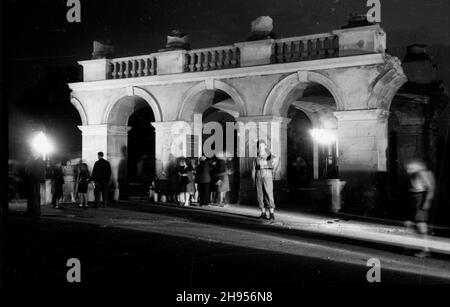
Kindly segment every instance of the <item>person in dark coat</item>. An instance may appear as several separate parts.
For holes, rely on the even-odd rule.
[[[194,193],[195,191],[194,180],[194,176],[193,171],[191,167],[187,165],[186,160],[182,157],[179,161],[178,174],[179,178],[180,196],[180,202],[184,201],[184,206],[189,206],[190,204],[190,195]]]
[[[197,167],[197,173],[196,171],[197,176],[196,178],[199,192],[200,206],[208,206],[210,201],[210,196],[211,174],[211,166],[209,161],[207,161],[206,156],[201,156],[199,164]]]
[[[88,199],[87,194],[90,175],[89,170],[87,164],[80,161],[77,168],[77,175],[76,179],[77,185],[77,190],[79,202],[80,202],[79,207],[82,207],[87,208],[88,206]]]
[[[98,152],[98,161],[95,162],[90,180],[94,182],[95,206],[98,207],[100,199],[100,194],[102,197],[102,206],[106,208],[107,202],[107,193],[110,179],[111,175],[111,168],[110,163],[103,158],[104,155],[103,152]]]
[[[52,202],[53,208],[59,208],[59,202],[63,195],[64,175],[61,162],[57,162],[59,163],[56,163],[52,171],[52,179],[53,183],[54,191],[52,198]]]
[[[41,183],[45,182],[46,171],[46,167],[45,163],[40,155],[36,154],[26,165],[25,173],[27,185],[27,214],[32,216],[36,216],[40,215],[40,211],[41,199],[40,191]]]

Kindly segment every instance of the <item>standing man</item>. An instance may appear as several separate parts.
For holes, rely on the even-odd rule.
[[[95,162],[92,173],[91,179],[94,183],[95,207],[99,207],[98,206],[100,199],[100,193],[102,197],[102,207],[106,207],[107,203],[107,195],[109,183],[111,175],[111,168],[110,163],[103,158],[104,155],[103,152],[98,152],[98,161]]]
[[[253,161],[252,174],[253,182],[256,186],[258,204],[261,211],[260,219],[267,219],[266,207],[269,209],[270,215],[269,221],[274,222],[274,215],[275,205],[273,193],[273,172],[278,163],[278,158],[271,154],[270,150],[267,147],[265,140],[259,140],[257,144],[258,151],[257,156]]]
[[[40,192],[41,187],[41,183],[45,182],[46,166],[40,154],[34,153],[33,158],[28,162],[26,166],[25,173],[27,185],[27,214],[31,216],[40,216],[41,197]]]

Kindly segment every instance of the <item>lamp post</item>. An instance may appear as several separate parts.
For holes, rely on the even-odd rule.
[[[48,156],[54,149],[54,147],[52,143],[48,138],[43,132],[39,132],[34,138],[32,142],[32,146],[34,150],[41,154],[44,161],[48,160]]]
[[[334,157],[332,151],[332,145],[336,143],[336,158],[337,156],[337,136],[335,130],[327,129],[321,129],[315,128],[310,131],[310,133],[313,138],[317,143],[328,147],[328,149],[325,166],[325,176],[331,199],[327,201],[331,201],[331,211],[335,213],[341,211],[341,191],[345,185],[345,182],[337,178],[339,173],[335,167],[335,174],[329,173],[330,171],[328,168],[330,161],[335,163]],[[332,176],[332,179],[328,178]]]
[[[34,137],[31,144],[33,149],[42,156],[43,162],[45,165],[45,170],[44,185],[41,184],[41,200],[43,197],[43,203],[48,203],[52,200],[47,198],[49,194],[51,197],[51,192],[46,192],[51,190],[51,182],[47,180],[46,176],[46,172],[48,165],[47,165],[49,158],[49,154],[54,151],[54,145],[45,134],[41,131]]]
[[[325,173],[328,174],[328,165],[330,160],[334,162],[334,158],[332,152],[332,144],[337,142],[337,138],[335,130],[327,129],[315,128],[310,131],[311,135],[316,142],[321,145],[326,146],[327,146],[327,154],[325,166]]]

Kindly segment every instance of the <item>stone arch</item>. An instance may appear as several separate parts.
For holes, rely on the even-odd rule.
[[[141,88],[132,86],[126,89],[126,94],[121,94],[114,98],[112,103],[109,104],[104,114],[102,122],[108,124],[110,120],[113,111],[117,109],[118,104],[122,103],[123,99],[130,97],[136,97],[140,98],[148,104],[151,108],[154,114],[155,122],[159,122],[163,121],[163,117],[161,109],[158,103],[154,97],[147,91]]]
[[[335,111],[335,107],[326,106],[322,106],[315,103],[299,101],[295,101],[290,105],[304,112],[311,122],[313,128],[317,128],[336,129],[337,127],[337,121],[332,112]],[[324,125],[327,123],[331,123],[332,124]]]
[[[389,110],[393,99],[396,94],[401,87],[407,82],[407,78],[403,73],[399,73],[396,69],[392,68],[379,77],[375,81],[372,85],[371,94],[369,98],[368,105],[369,109],[380,109]]]
[[[288,75],[277,83],[270,92],[264,104],[263,111],[263,115],[271,115],[284,116],[287,114],[281,114],[283,109],[287,109],[285,104],[288,103],[286,100],[291,91],[300,84],[304,84],[306,89],[306,86],[311,83],[316,83],[321,85],[329,91],[333,97],[338,110],[342,110],[345,109],[345,95],[343,92],[335,82],[323,74],[316,72],[307,71],[309,72],[299,72]]]
[[[71,95],[70,98],[70,100],[72,104],[77,110],[80,116],[82,125],[87,125],[88,123],[88,119],[87,114],[80,100],[79,100],[75,97]]]
[[[194,112],[197,105],[191,102],[195,97],[205,91],[210,90],[220,90],[229,95],[237,106],[239,111],[239,116],[246,116],[247,114],[244,101],[243,99],[237,90],[228,84],[222,81],[218,80],[209,80],[198,83],[190,88],[186,93],[179,109],[178,116],[178,120],[190,120]]]

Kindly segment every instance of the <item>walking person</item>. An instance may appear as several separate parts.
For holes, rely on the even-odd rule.
[[[258,204],[261,211],[260,219],[267,219],[267,215],[266,208],[268,208],[270,213],[269,221],[274,222],[275,218],[274,213],[275,209],[275,205],[273,193],[273,172],[276,168],[278,164],[278,158],[271,154],[270,150],[267,147],[265,140],[259,140],[257,144],[258,151],[257,156],[253,161],[252,174],[253,182],[256,188]]]
[[[186,160],[182,157],[179,161],[179,165],[178,172],[179,180],[180,196],[179,194],[180,203],[184,202],[184,206],[190,206],[190,196],[195,192],[194,181],[193,171],[191,167],[187,165]]]
[[[200,206],[208,206],[210,201],[210,196],[211,174],[211,167],[210,163],[204,155],[200,159],[199,165],[197,166],[196,177],[198,189],[199,194]]]
[[[91,178],[94,183],[95,207],[99,207],[100,197],[102,197],[102,207],[107,207],[107,195],[109,183],[111,175],[111,167],[109,162],[104,159],[104,152],[98,152],[98,161],[95,162],[92,173]]]
[[[413,219],[415,223],[411,223],[410,221],[406,222],[407,227],[414,224],[417,232],[425,241],[425,245],[422,251],[414,255],[421,258],[428,257],[430,253],[426,242],[429,230],[428,225],[430,217],[430,210],[433,202],[435,191],[435,179],[433,173],[427,167],[423,161],[419,159],[414,159],[406,163],[406,171],[409,177],[409,186],[410,200],[414,213]]]
[[[90,176],[90,173],[87,164],[81,161],[78,165],[76,183],[77,181],[77,190],[79,203],[79,207],[82,208],[88,208],[88,200],[87,193]]]
[[[57,162],[54,167],[52,171],[52,180],[54,192],[52,198],[52,202],[53,208],[59,208],[59,204],[61,199],[63,196],[64,175],[63,173],[62,164],[61,162]]]

